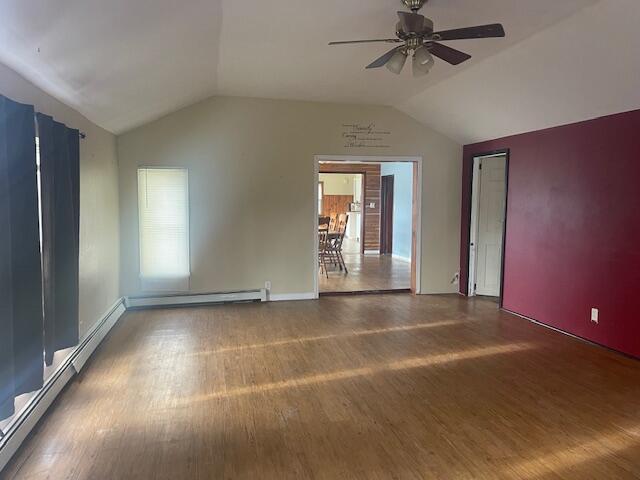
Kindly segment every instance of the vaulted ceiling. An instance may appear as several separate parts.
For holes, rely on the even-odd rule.
[[[636,0],[601,0],[564,20],[446,80],[397,105],[400,109],[462,143],[469,143],[561,125],[640,108],[640,36],[637,31],[640,20],[640,3]]]
[[[328,47],[329,41],[393,36],[396,11],[402,8],[399,0],[245,0],[56,0],[3,0],[0,4],[0,61],[109,131],[120,133],[211,95],[226,95],[391,105],[463,143],[495,137],[640,107],[638,41],[635,28],[640,20],[638,0],[430,0],[421,13],[433,19],[438,29],[502,22],[508,34],[504,39],[466,40],[449,44],[474,55],[472,60],[456,68],[439,61],[428,76],[414,79],[408,67],[399,78],[385,69],[365,71],[363,67],[390,47],[386,44]]]

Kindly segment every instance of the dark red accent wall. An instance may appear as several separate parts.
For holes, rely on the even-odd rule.
[[[491,151],[508,149],[510,153],[503,302],[504,308],[589,340],[640,358],[640,110],[554,128],[469,145],[464,148],[462,190],[461,273],[461,292],[467,293],[469,226],[472,162],[473,157]],[[600,309],[599,325],[590,321],[591,307]]]

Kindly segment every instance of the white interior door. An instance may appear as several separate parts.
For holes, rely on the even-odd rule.
[[[476,295],[500,296],[502,249],[505,207],[505,176],[506,160],[504,156],[481,159],[479,174],[478,222],[476,260]]]

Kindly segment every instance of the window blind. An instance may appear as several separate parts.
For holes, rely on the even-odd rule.
[[[144,290],[167,291],[188,291],[189,287],[190,266],[189,259],[188,173],[186,169],[174,168],[140,168],[138,172],[140,271],[141,285]]]

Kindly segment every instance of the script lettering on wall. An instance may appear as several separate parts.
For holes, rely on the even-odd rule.
[[[342,136],[345,148],[391,148],[387,141],[391,132],[377,127],[375,123],[371,123],[365,124],[357,123],[355,124],[342,124],[343,129]]]

